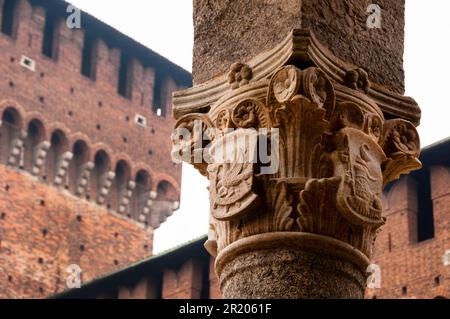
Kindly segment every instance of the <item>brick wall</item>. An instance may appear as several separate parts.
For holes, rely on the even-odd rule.
[[[418,229],[417,216],[419,209],[417,191],[418,183],[424,183],[424,180],[417,180],[412,177],[403,177],[400,181],[396,182],[390,191],[386,194],[385,203],[385,213],[387,217],[387,222],[378,237],[372,262],[380,266],[381,274],[381,289],[367,289],[366,298],[421,298],[450,297],[450,266],[444,266],[443,257],[450,248],[450,172],[448,167],[436,166],[426,167],[430,172],[432,210],[434,221],[434,237],[418,242]]]
[[[426,299],[440,297],[450,298],[450,166],[427,164],[424,169],[402,178],[389,187],[383,198],[384,210],[387,220],[377,238],[372,263],[378,265],[381,272],[381,288],[366,289],[366,298],[386,298],[390,299],[409,298]],[[195,242],[187,244],[160,257],[159,263],[149,261],[142,264],[139,269],[129,269],[104,279],[99,282],[68,293],[65,297],[72,298],[79,298],[83,297],[94,298],[100,295],[102,291],[113,290],[121,287],[129,292],[115,297],[116,298],[167,298],[191,298],[196,299],[200,297],[214,299],[221,298],[219,283],[214,270],[214,259],[209,256],[203,246],[206,237]],[[431,200],[434,230],[434,234],[426,240],[418,239],[419,228],[425,226],[418,223],[420,213],[424,206],[419,202]],[[154,286],[162,281],[161,294],[150,293],[145,296],[139,293],[142,289],[142,279]],[[439,162],[445,162],[443,158],[446,151],[437,147],[430,156]],[[430,195],[427,199],[422,184],[430,183]],[[203,258],[195,262],[191,258],[203,254]],[[124,288],[124,283],[131,280],[134,282]],[[447,266],[443,261],[447,251]],[[205,272],[205,264],[209,264],[209,270]],[[441,157],[436,157],[433,153],[439,153]],[[177,267],[171,266],[176,261]]]
[[[168,181],[178,192],[181,167],[174,165],[170,159],[170,138],[174,121],[170,116],[160,118],[152,109],[155,69],[146,68],[137,60],[132,60],[130,67],[132,74],[132,98],[128,99],[117,93],[119,66],[121,51],[117,48],[109,48],[102,39],[97,39],[96,77],[95,81],[80,74],[82,59],[84,29],[68,29],[64,20],[59,20],[56,34],[58,46],[56,59],[50,59],[41,53],[42,40],[45,21],[45,10],[41,7],[32,7],[27,0],[17,0],[18,4],[17,16],[21,18],[17,22],[17,30],[13,39],[0,33],[0,96],[2,100],[13,99],[26,112],[22,129],[26,130],[26,126],[32,118],[37,118],[48,123],[49,136],[52,129],[59,128],[68,135],[77,133],[79,139],[85,140],[93,152],[101,148],[106,149],[114,164],[122,159],[126,160],[134,172],[140,169],[145,169],[150,173],[154,191],[160,181]],[[168,87],[163,95],[164,103],[169,108],[166,114],[171,115],[171,92],[177,88],[172,81],[166,81]],[[33,59],[36,65],[34,72],[19,65],[23,56]],[[147,119],[147,128],[135,124],[135,117],[138,113]],[[4,103],[3,110],[9,106]]]
[[[180,189],[181,165],[174,165],[170,159],[171,135],[174,122],[171,116],[171,93],[178,88],[190,86],[190,75],[174,64],[83,12],[81,29],[69,29],[66,24],[65,2],[58,0],[14,0],[15,7],[11,35],[0,32],[0,292],[0,298],[43,297],[55,294],[65,288],[66,268],[71,263],[79,264],[83,270],[83,281],[88,281],[151,255],[153,232],[178,206]],[[82,75],[83,55],[88,33],[92,35],[92,77]],[[46,19],[54,19],[52,57],[43,54]],[[123,54],[128,57],[126,74],[128,94],[119,94],[120,61]],[[4,20],[2,8],[6,0],[0,0],[0,23]]]
[[[124,267],[136,261],[151,255],[153,232],[145,229],[119,216],[113,215],[105,209],[91,203],[82,201],[63,190],[58,190],[41,182],[33,176],[0,165],[0,249],[0,298],[41,298],[52,295],[66,289],[67,267],[72,264],[80,265],[82,271],[82,281],[86,282]]]

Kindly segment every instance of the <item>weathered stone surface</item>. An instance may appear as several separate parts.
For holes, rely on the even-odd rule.
[[[216,259],[215,268],[224,298],[363,298],[366,272],[376,238],[385,220],[382,210],[382,193],[384,185],[419,167],[420,140],[415,126],[420,122],[420,109],[413,99],[401,96],[403,75],[401,62],[403,34],[394,36],[395,20],[403,21],[403,4],[381,6],[385,15],[389,10],[392,20],[385,17],[380,29],[368,29],[366,24],[368,3],[364,1],[339,2],[335,1],[273,1],[227,2],[197,0],[196,5],[196,47],[194,67],[196,87],[174,94],[174,114],[177,119],[176,131],[182,138],[175,140],[172,155],[191,164],[210,180],[210,230],[205,247]],[[270,147],[270,158],[263,156]]]
[[[246,298],[255,299],[337,299],[341,298],[350,299],[362,299],[365,286],[365,274],[350,262],[324,254],[316,253],[312,251],[283,248],[275,248],[266,250],[248,252],[237,257],[227,264],[220,277],[222,283],[221,288],[225,298],[240,299]]]
[[[381,0],[376,2],[381,8],[381,28],[369,29],[366,24],[368,16],[367,7],[374,2],[367,0],[355,0],[349,1],[331,0],[259,0],[243,1],[221,0],[194,0],[194,17],[195,37],[193,71],[194,82],[198,84],[209,80],[227,71],[231,64],[237,61],[244,62],[281,42],[293,28],[307,28],[313,31],[319,40],[338,57],[346,61],[365,68],[371,79],[398,93],[404,93],[403,51],[404,29],[404,1]]]

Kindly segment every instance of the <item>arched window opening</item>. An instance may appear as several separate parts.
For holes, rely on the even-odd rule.
[[[96,153],[94,160],[94,168],[91,174],[90,184],[90,188],[88,198],[94,199],[98,199],[102,186],[104,175],[111,171],[111,164],[110,159],[108,155],[104,150],[101,150]]]
[[[0,138],[1,150],[0,159],[2,164],[7,164],[14,144],[16,139],[20,136],[20,129],[21,121],[19,113],[14,108],[9,108],[4,111],[2,118],[2,124],[0,130]]]
[[[66,136],[61,130],[57,130],[52,133],[50,142],[51,144],[48,154],[46,162],[46,168],[42,177],[45,180],[51,183],[53,183],[55,180],[58,168],[58,165],[60,165],[60,161],[67,150],[68,142]]]
[[[115,176],[109,198],[109,204],[112,210],[118,211],[122,199],[126,194],[128,186],[128,182],[130,181],[131,175],[131,170],[129,165],[124,161],[122,160],[117,163],[115,172]],[[127,207],[126,214],[129,210],[129,207]]]
[[[167,181],[162,181],[158,184],[157,189],[157,200],[162,201],[169,201],[173,202],[178,201],[178,193],[174,186],[170,183]]]
[[[136,178],[135,180],[136,184],[136,188],[134,193],[132,207],[133,207],[132,212],[132,218],[138,220],[140,215],[142,214],[145,207],[146,207],[147,203],[150,198],[151,186],[151,179],[149,174],[147,171],[141,170],[136,174]]]
[[[79,140],[74,145],[72,150],[73,158],[70,164],[69,171],[69,182],[68,187],[72,192],[77,193],[77,188],[82,185],[77,185],[81,182],[80,180],[85,169],[86,169],[85,165],[89,160],[89,148],[86,142]]]
[[[27,129],[27,136],[25,140],[23,167],[26,171],[32,172],[32,170],[35,164],[36,157],[39,147],[40,143],[44,142],[45,136],[44,126],[41,121],[35,119],[30,122]]]

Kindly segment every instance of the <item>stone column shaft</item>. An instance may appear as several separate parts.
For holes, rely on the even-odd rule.
[[[366,287],[367,269],[376,237],[385,220],[382,213],[382,188],[403,174],[419,168],[420,141],[415,126],[419,124],[420,110],[414,100],[403,96],[388,86],[374,82],[363,67],[348,63],[337,57],[318,41],[311,29],[294,29],[280,44],[246,61],[237,61],[230,66],[229,71],[207,82],[174,94],[174,114],[177,119],[172,157],[189,162],[210,180],[210,230],[206,248],[216,259],[215,268],[224,298],[362,298]]]

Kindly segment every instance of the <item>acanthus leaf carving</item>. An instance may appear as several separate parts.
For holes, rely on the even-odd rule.
[[[266,230],[268,232],[275,230],[280,231],[291,231],[296,220],[292,216],[294,210],[292,206],[293,204],[293,197],[286,182],[281,180],[267,180],[265,187],[266,193],[264,197],[269,217],[267,222],[268,226]]]
[[[208,114],[190,114],[180,119],[176,126],[193,131],[192,120],[201,120],[202,126],[198,130],[204,133],[211,128],[217,129],[209,138],[210,144],[192,138],[183,142],[193,155],[206,150],[209,161],[193,164],[210,180],[210,231],[207,247],[211,254],[215,255],[232,243],[255,235],[276,232],[303,232],[319,234],[337,239],[351,245],[369,257],[377,234],[386,220],[382,215],[382,196],[383,184],[399,172],[417,168],[419,149],[417,132],[411,123],[401,120],[386,120],[378,105],[366,94],[371,85],[367,75],[361,68],[347,73],[345,83],[335,83],[318,67],[310,67],[302,70],[293,65],[287,65],[279,68],[268,78],[239,89],[227,92],[223,99],[212,105]],[[247,135],[253,130],[255,136],[264,135],[256,130],[265,129],[265,137],[275,135],[279,137],[276,155],[271,159],[279,161],[278,170],[263,174],[256,155],[259,145],[255,143],[236,143],[235,138]]]
[[[333,87],[330,81],[323,72],[316,68],[309,68],[302,71],[293,66],[285,66],[274,74],[270,83],[267,101],[272,118],[273,126],[280,129],[280,168],[279,177],[290,178],[311,176],[313,168],[311,155],[316,147],[320,144],[325,133],[329,128],[330,124],[327,119],[333,111],[335,103],[335,95]]]

